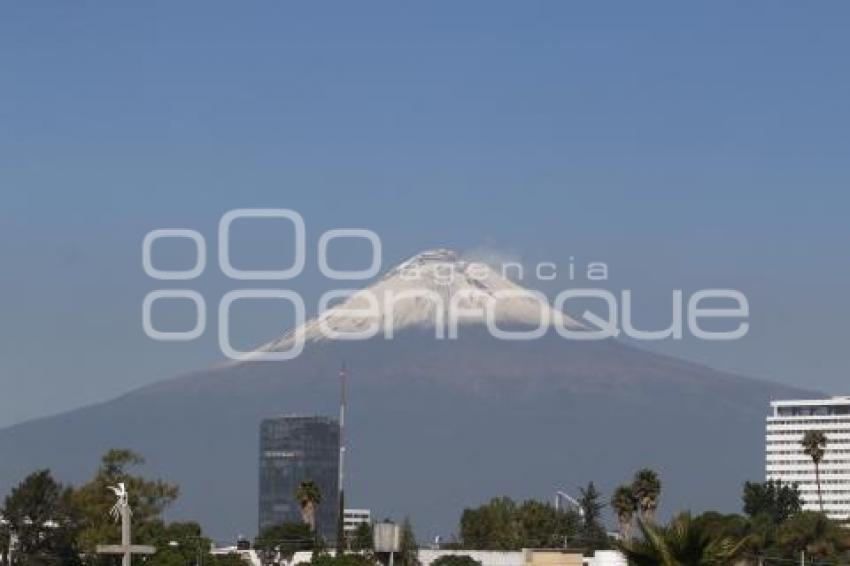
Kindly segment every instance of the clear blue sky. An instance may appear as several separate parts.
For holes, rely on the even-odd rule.
[[[651,321],[671,288],[734,287],[747,292],[753,309],[751,335],[736,344],[664,343],[653,347],[727,370],[846,394],[850,275],[847,220],[850,143],[850,6],[845,2],[654,2],[383,2],[204,2],[121,3],[16,2],[0,7],[0,425],[89,403],[218,359],[211,330],[197,343],[173,345],[150,342],[141,334],[140,300],[154,285],[140,270],[140,239],[154,227],[188,227],[202,230],[212,245],[217,218],[228,209],[250,206],[295,208],[306,218],[310,243],[326,228],[358,226],[378,231],[385,243],[385,265],[434,245],[495,248],[530,262],[600,259],[611,265],[612,285],[642,290],[641,309]],[[229,283],[207,275],[194,284],[214,303]],[[274,253],[260,234],[244,242],[247,256]],[[307,275],[291,286],[314,297],[321,284]],[[278,332],[279,321],[257,320],[255,339]]]

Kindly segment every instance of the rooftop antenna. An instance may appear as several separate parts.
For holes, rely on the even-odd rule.
[[[347,370],[345,362],[343,362],[339,372],[340,382],[340,409],[339,418],[340,434],[338,472],[338,511],[337,534],[337,548],[341,550],[345,541],[344,522],[344,511],[345,507],[344,498],[344,467],[346,447],[345,430],[345,413],[347,401],[346,383],[347,381]]]

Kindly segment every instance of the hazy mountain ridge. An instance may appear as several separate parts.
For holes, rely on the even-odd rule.
[[[508,342],[491,337],[478,319],[464,323],[458,340],[434,340],[433,312],[419,302],[414,310],[399,304],[401,325],[392,341],[380,337],[359,341],[309,339],[302,355],[292,361],[230,363],[150,385],[105,403],[0,430],[0,454],[14,456],[0,459],[0,492],[4,492],[35,467],[51,466],[63,480],[80,481],[91,473],[101,452],[114,445],[133,448],[147,456],[150,471],[181,484],[183,495],[169,517],[199,518],[220,539],[256,529],[258,430],[260,419],[282,413],[337,414],[339,364],[350,366],[347,503],[372,508],[376,517],[411,515],[422,534],[450,533],[463,507],[500,494],[549,498],[556,487],[572,491],[591,479],[608,491],[642,465],[659,468],[665,483],[664,509],[711,507],[729,511],[739,508],[740,483],[763,476],[763,425],[770,398],[812,395],[786,386],[723,373],[692,363],[648,352],[611,340],[592,342],[569,341],[552,332],[529,342]],[[504,328],[527,325],[527,305],[516,303],[501,310]],[[265,352],[287,345],[285,338],[267,344]],[[516,285],[495,275],[492,286]],[[375,285],[399,276],[397,267]]]

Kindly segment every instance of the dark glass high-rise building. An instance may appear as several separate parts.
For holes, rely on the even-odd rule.
[[[318,485],[323,499],[317,510],[316,520],[318,533],[329,543],[335,543],[338,511],[338,486],[340,427],[336,419],[318,416],[283,416],[262,421],[260,430],[259,493],[259,530],[285,522],[302,522],[301,510],[295,495],[301,481],[311,480]]]

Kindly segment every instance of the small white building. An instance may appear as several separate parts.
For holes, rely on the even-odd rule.
[[[371,511],[368,509],[346,509],[344,509],[343,524],[344,531],[346,535],[350,535],[354,533],[361,524],[371,525]]]
[[[832,519],[843,521],[850,519],[850,397],[833,397],[828,399],[808,400],[780,400],[771,402],[771,411],[766,420],[766,479],[794,483],[798,483],[805,510],[819,510],[815,469],[812,459],[804,453],[801,442],[806,431],[815,430],[824,432],[827,440],[823,461],[820,466],[820,482],[825,513]]]
[[[481,563],[481,566],[528,566],[529,550],[511,551],[453,550],[433,550],[419,549],[418,556],[421,566],[429,566],[440,557],[453,555],[468,556]],[[596,551],[592,557],[583,557],[583,566],[628,566],[624,555],[617,551]],[[542,552],[557,552],[557,549],[549,549]]]

